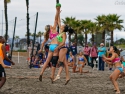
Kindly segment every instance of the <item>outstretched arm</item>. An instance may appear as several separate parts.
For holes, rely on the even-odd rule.
[[[112,61],[115,57],[115,54],[113,54],[112,57],[108,58],[107,57],[103,55],[103,58],[108,61]]]
[[[105,62],[111,65],[112,65],[112,62],[106,60],[102,60]]]
[[[2,44],[2,49],[4,57],[4,59],[8,61],[13,65],[15,65],[15,63],[8,58],[6,54],[5,46],[3,45]]]
[[[58,25],[61,30],[61,21],[60,16],[61,10],[58,17]]]
[[[60,12],[60,7],[56,7],[56,12],[54,24],[53,29],[56,29],[56,27],[58,24],[58,19]]]

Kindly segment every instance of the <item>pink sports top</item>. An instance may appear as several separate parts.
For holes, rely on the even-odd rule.
[[[112,60],[112,63],[120,62],[120,58],[116,58]]]
[[[53,34],[51,30],[50,31],[49,36],[50,40],[51,40],[57,36],[58,34],[58,32]]]

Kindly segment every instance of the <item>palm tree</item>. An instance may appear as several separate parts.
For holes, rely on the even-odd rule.
[[[81,33],[81,26],[79,25],[81,25],[79,20],[73,20],[71,26],[74,30],[75,32],[75,40],[76,46],[78,41],[77,34],[79,34]]]
[[[33,34],[32,32],[30,36],[34,37],[34,32]],[[36,34],[35,38],[36,36],[38,39],[39,35]]]
[[[29,37],[32,35],[30,31],[29,33]],[[26,37],[27,35],[27,31],[25,35]]]
[[[8,34],[7,37],[7,41],[9,37],[9,36]],[[6,34],[5,33],[4,38],[6,38]]]
[[[8,35],[8,21],[7,8],[7,3],[10,3],[12,1],[10,0],[4,0],[4,7],[5,13],[4,11],[5,15],[5,18],[6,28],[5,38],[7,41],[8,37],[7,39]]]
[[[102,42],[105,43],[105,34],[107,29],[106,28],[106,23],[105,25],[106,21],[106,16],[104,15],[99,16],[101,15],[97,16],[95,19],[97,22],[99,28],[98,32],[101,32],[102,34]]]
[[[15,36],[15,40],[16,38],[18,41],[19,37],[20,36]]]
[[[109,14],[108,16],[107,14],[106,21],[107,22],[106,25],[107,30],[111,32],[111,43],[115,42],[112,40],[114,40],[113,36],[114,34],[113,33],[115,32],[112,32],[116,29],[120,30],[121,31],[123,27],[124,29],[124,26],[120,24],[124,23],[123,22],[123,20],[119,18],[122,17],[117,15],[117,14]]]
[[[88,20],[82,20],[80,21],[81,25],[80,29],[84,32],[85,36],[85,44],[87,44],[88,35],[89,31],[89,23],[92,21]]]
[[[15,36],[15,38],[17,41],[17,48],[18,46],[19,42],[18,44],[18,39],[20,39],[19,36]]]
[[[40,44],[41,42],[41,37],[42,37],[44,33],[40,31],[37,33],[37,34],[40,39]]]
[[[94,34],[96,34],[98,28],[96,24],[97,23],[91,22],[89,24],[88,22],[88,27],[89,33],[93,34],[92,35],[91,40],[92,44],[94,44]]]

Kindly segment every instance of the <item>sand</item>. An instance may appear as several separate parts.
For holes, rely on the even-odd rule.
[[[30,69],[29,70],[28,65],[26,62],[26,58],[24,57],[20,57],[20,63],[17,63],[17,60],[18,61],[16,57],[14,57],[13,60],[17,64],[11,69],[6,69],[7,79],[7,80],[5,84],[0,91],[0,94],[115,94],[115,92],[113,90],[113,86],[110,80],[109,81],[109,76],[112,72],[113,71],[109,71],[107,67],[105,71],[101,71],[93,70],[89,67],[87,65],[84,69],[84,71],[89,69],[90,73],[83,73],[83,75],[81,75],[78,73],[72,73],[70,67],[70,75],[71,79],[68,85],[64,85],[65,81],[65,72],[64,70],[61,76],[61,79],[57,81],[52,84],[49,78],[50,76],[50,70],[48,67],[46,70],[43,77],[43,82],[40,82],[38,79],[40,72],[41,69],[33,69],[35,68]],[[125,78],[123,78],[118,80],[120,89],[121,90],[121,94],[125,94]],[[57,71],[56,72],[57,74]]]

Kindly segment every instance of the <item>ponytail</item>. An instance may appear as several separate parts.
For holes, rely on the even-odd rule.
[[[120,57],[120,52],[115,45],[114,47],[113,45],[113,48],[116,54],[117,53]]]
[[[74,30],[70,27],[67,25],[65,25],[64,28],[64,32],[69,32],[70,34],[74,33]]]
[[[45,28],[46,31],[44,35],[44,37],[47,41],[49,39],[49,35],[50,29],[50,25],[46,25]]]

